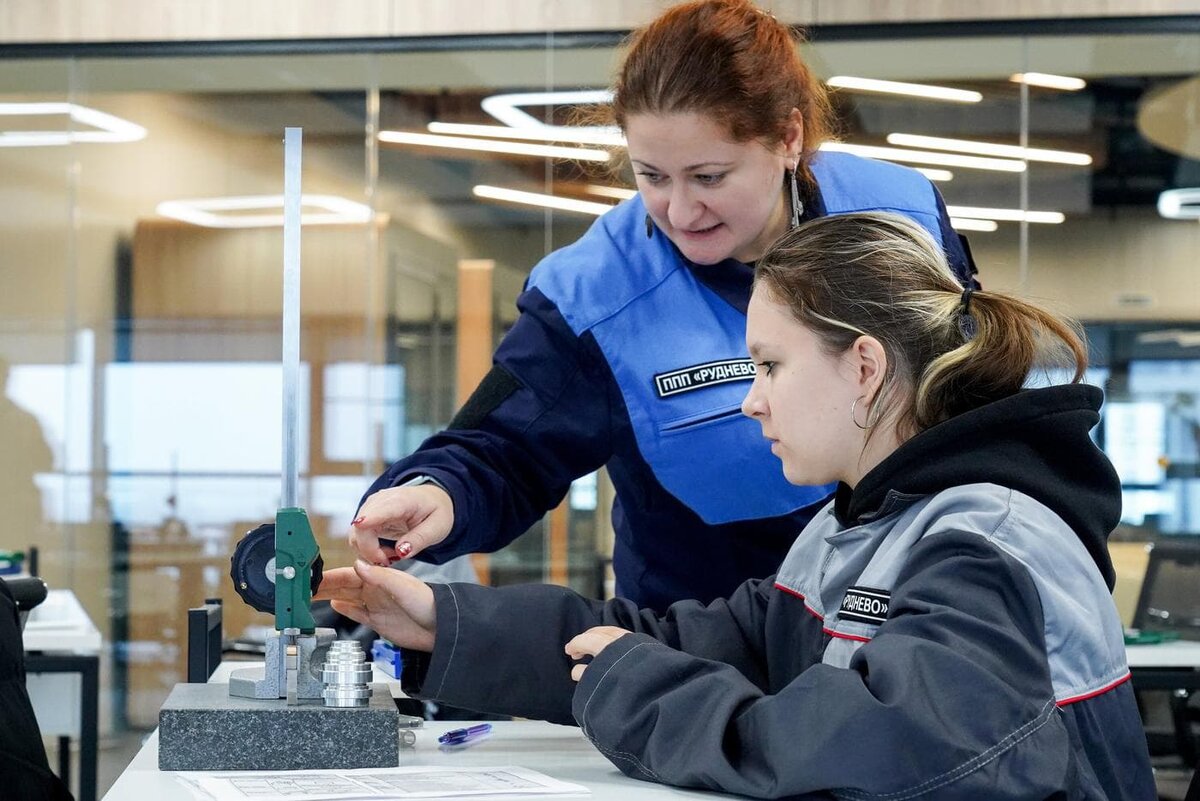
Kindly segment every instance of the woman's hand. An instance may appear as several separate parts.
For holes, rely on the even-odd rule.
[[[361,558],[375,565],[386,565],[397,559],[409,558],[424,549],[443,541],[452,529],[454,521],[453,503],[447,492],[435,484],[428,483],[416,486],[402,486],[381,490],[368,497],[361,507],[357,518],[352,522],[348,535],[349,543]],[[396,540],[395,548],[380,544],[380,538]]]
[[[600,626],[590,628],[571,639],[565,646],[565,652],[571,659],[576,660],[589,656],[594,657],[600,654],[610,643],[631,632],[614,626]],[[577,682],[581,679],[588,665],[578,664],[572,668],[571,675],[572,679]]]
[[[330,600],[335,611],[359,623],[366,625],[400,647],[432,652],[436,631],[436,618],[433,592],[427,584],[399,570],[371,565],[357,559],[354,566],[326,571],[313,600]]]

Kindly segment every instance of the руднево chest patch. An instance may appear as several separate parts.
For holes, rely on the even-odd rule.
[[[877,625],[882,624],[887,618],[890,605],[890,592],[875,588],[855,586],[847,590],[839,608],[839,619],[848,620]]]
[[[753,379],[755,372],[754,362],[749,359],[731,359],[700,364],[654,375],[654,379],[658,397],[663,398],[721,383]]]

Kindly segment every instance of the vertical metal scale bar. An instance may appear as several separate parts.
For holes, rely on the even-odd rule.
[[[301,164],[302,128],[285,128],[284,233],[284,260],[282,322],[283,408],[283,463],[281,508],[288,509],[298,507],[298,426],[300,323],[301,191]]]

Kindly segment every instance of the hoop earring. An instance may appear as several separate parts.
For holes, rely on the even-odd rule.
[[[798,167],[798,160],[791,170],[788,171],[788,175],[790,195],[791,202],[790,207],[791,214],[790,227],[795,228],[799,225],[800,217],[802,216],[804,209],[803,203],[800,199],[796,174]]]
[[[874,426],[878,421],[873,422],[868,422],[868,424],[859,424],[856,418],[856,410],[857,402],[866,396],[861,396],[852,402],[851,410],[851,418],[856,427],[861,430],[868,430]],[[869,421],[870,415],[870,410],[868,410],[867,419]]]

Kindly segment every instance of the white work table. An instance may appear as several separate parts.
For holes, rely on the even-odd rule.
[[[559,780],[582,785],[591,790],[591,796],[568,796],[575,799],[588,798],[598,801],[654,801],[685,798],[712,800],[727,797],[709,792],[694,792],[632,779],[623,775],[586,740],[578,728],[535,721],[494,722],[492,733],[467,745],[444,750],[438,746],[437,737],[448,730],[472,725],[468,722],[449,722],[426,722],[423,727],[414,729],[417,739],[415,746],[400,748],[400,766],[463,767],[526,767]],[[156,729],[105,796],[103,801],[191,801],[199,798],[169,772],[158,770],[158,735]],[[224,661],[213,674],[212,681],[228,681],[229,671],[256,664]],[[386,678],[386,674],[376,673],[376,679]],[[395,693],[399,686],[392,680]],[[565,796],[538,796],[548,798]]]
[[[425,727],[416,729],[416,747],[400,749],[400,766],[469,767],[494,767],[517,766],[535,770],[556,779],[582,785],[591,790],[591,796],[568,796],[575,799],[589,798],[599,801],[652,801],[687,798],[712,800],[726,796],[705,792],[693,792],[632,779],[624,776],[588,742],[578,728],[533,721],[494,722],[491,734],[464,747],[441,749],[436,736],[451,729],[471,725],[465,722],[427,722]],[[106,795],[103,801],[191,801],[197,797],[169,772],[158,771],[157,763],[158,735],[155,731]]]

